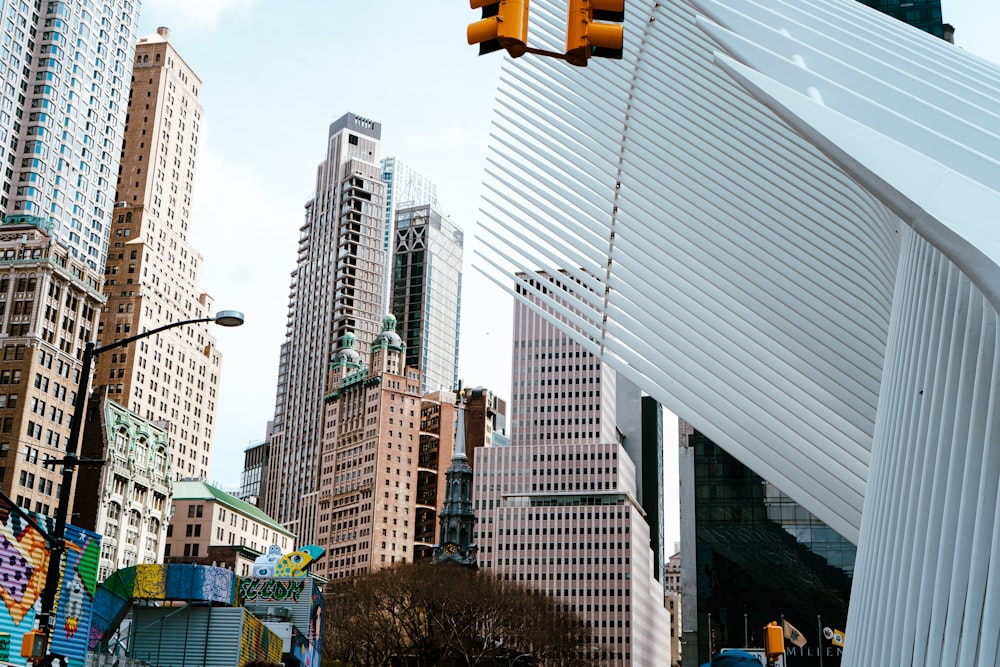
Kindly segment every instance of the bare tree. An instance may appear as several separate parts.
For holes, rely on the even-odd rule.
[[[584,664],[590,643],[590,631],[576,615],[556,603],[552,598],[481,572],[447,565],[403,564],[332,585],[327,600],[327,622],[323,643],[324,663],[366,667],[401,664],[410,667],[491,665],[565,667]]]

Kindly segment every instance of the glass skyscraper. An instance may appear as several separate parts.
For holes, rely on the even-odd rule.
[[[400,208],[426,204],[438,207],[437,187],[435,183],[398,158],[390,156],[381,160],[382,179],[385,184],[385,208],[384,249],[387,258],[392,256],[396,213]],[[391,261],[386,268],[386,303],[391,305],[393,282],[391,273],[392,267]]]
[[[900,0],[860,0],[865,4],[871,7],[920,29],[942,38],[946,38],[945,25],[942,20],[941,0],[915,0],[908,2],[900,2]]]
[[[808,640],[802,648],[786,641],[786,655],[796,665],[839,666],[842,648],[834,643],[832,633],[845,629],[856,551],[856,547],[722,449],[703,434],[680,421],[682,458],[692,463],[681,471],[681,487],[692,489],[694,503],[682,504],[682,526],[695,531],[682,534],[682,559],[694,559],[695,569],[684,564],[683,585],[685,612],[698,614],[698,638],[686,637],[683,665],[700,665],[723,648],[764,646],[760,631],[769,621],[788,621]],[[829,628],[830,637],[825,636],[822,629]]]
[[[398,209],[395,221],[391,310],[399,322],[399,332],[406,346],[406,365],[421,369],[424,393],[457,387],[458,378],[458,360],[464,233],[456,224],[430,204]]]

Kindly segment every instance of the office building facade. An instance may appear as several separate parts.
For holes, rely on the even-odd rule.
[[[315,565],[314,573],[330,579],[350,577],[404,562],[413,562],[421,418],[420,372],[405,365],[404,345],[395,330],[395,319],[387,314],[383,330],[373,343],[367,360],[356,350],[353,336],[346,334],[331,364],[330,391],[324,399],[325,423],[322,445],[320,484],[316,502],[317,536],[314,543],[327,551]]]
[[[266,482],[270,448],[269,443],[269,432],[268,439],[246,448],[244,452],[244,465],[241,474],[240,490],[236,495],[242,500],[259,507],[260,500],[264,494],[264,486]]]
[[[458,396],[452,391],[439,391],[420,397],[420,423],[417,491],[415,499],[414,561],[425,561],[430,559],[438,542],[440,512],[446,501],[444,477],[454,450],[457,433]]]
[[[627,437],[637,442],[637,452],[642,453],[641,401],[637,390],[633,406],[617,397],[617,374],[597,359],[587,346],[570,338],[547,318],[564,319],[558,308],[543,305],[531,290],[550,295],[558,303],[567,286],[565,274],[518,274],[528,286],[514,307],[511,446],[477,451],[474,479],[479,565],[543,591],[579,614],[591,629],[597,657],[606,665],[666,664],[669,656],[669,615],[664,606],[662,584],[657,580],[659,561],[655,558],[646,514],[640,501],[636,464],[622,446]],[[618,420],[627,413],[634,422],[624,429],[618,428]],[[655,453],[663,444],[652,442]]]
[[[344,336],[350,333],[360,354],[367,355],[373,338],[381,331],[384,299],[386,254],[383,245],[385,191],[379,163],[380,123],[348,113],[329,126],[326,158],[317,169],[316,194],[307,203],[300,235],[296,268],[292,274],[285,340],[280,350],[275,412],[271,432],[268,471],[262,506],[265,511],[295,532],[303,543],[317,543],[315,511],[319,486],[321,442],[324,437],[324,396],[330,391],[328,367]]]
[[[513,348],[511,398],[511,445],[515,446],[552,441],[562,443],[617,443],[620,439],[616,427],[616,373],[598,360],[586,347],[565,334],[546,317],[538,313],[537,308],[545,308],[536,296],[523,289],[520,293],[526,299],[514,301]],[[565,290],[564,276],[518,274],[520,279],[527,281],[532,288],[559,299],[559,293]],[[546,308],[550,317],[559,317],[554,308]]]
[[[61,0],[34,4],[18,0],[3,0],[0,4],[5,20],[0,28],[3,38],[0,48],[0,74],[0,160],[5,165],[0,210],[4,215],[30,215],[46,219],[52,226],[53,238],[68,247],[71,256],[80,260],[93,272],[103,272],[114,205],[113,186],[118,167],[127,110],[126,94],[134,46],[138,4],[129,0],[110,0],[97,5],[81,0]]]
[[[4,339],[0,346],[6,378],[0,377],[3,405],[0,412],[0,488],[23,507],[48,514],[56,506],[60,475],[40,464],[47,457],[63,458],[84,344],[94,339],[97,314],[104,299],[100,290],[114,203],[113,190],[125,122],[127,81],[134,48],[138,4],[127,0],[110,0],[97,7],[77,0],[30,4],[19,0],[3,0],[0,48],[0,161],[4,166],[0,178],[0,214],[3,218],[0,264],[0,308]]]
[[[954,31],[943,22],[941,0],[915,0],[907,2],[895,2],[891,0],[859,0],[864,4],[938,37],[950,41]]]
[[[136,47],[127,117],[104,282],[105,307],[100,317],[98,340],[102,345],[170,323],[214,316],[213,300],[197,284],[203,258],[189,243],[193,194],[203,116],[199,95],[201,81],[170,44],[168,28],[160,28],[153,34],[140,39]],[[94,388],[107,387],[108,397],[148,420],[165,424],[170,438],[175,476],[208,479],[222,359],[207,322],[175,328],[95,359]]]
[[[70,431],[70,421],[82,368],[80,357],[87,342],[93,339],[94,325],[101,302],[96,287],[99,276],[54,237],[54,227],[46,220],[38,217],[9,215],[0,226],[0,326],[4,335],[0,342],[0,489],[23,508],[49,515],[56,509],[62,477],[59,469],[42,465],[47,458],[63,459]]]
[[[400,323],[400,334],[406,345],[406,363],[421,370],[423,393],[456,389],[458,382],[459,331],[460,322],[464,232],[431,204],[399,208],[396,215],[393,254],[391,311]]]
[[[514,301],[511,442],[514,446],[548,441],[590,443],[616,442],[623,445],[637,469],[636,492],[650,530],[650,545],[654,555],[654,577],[662,582],[663,554],[663,438],[661,406],[633,383],[621,377],[583,345],[566,334],[545,316],[562,319],[556,309],[543,303],[538,294],[550,296],[563,306],[569,306],[570,300],[562,297],[572,280],[564,274],[550,275],[542,273],[531,276],[523,273],[518,276],[528,285],[519,289],[520,299]]]
[[[680,484],[691,493],[681,501],[681,541],[684,566],[681,576],[681,588],[692,623],[684,627],[684,667],[701,665],[723,647],[763,646],[760,629],[772,620],[786,619],[808,640],[804,647],[787,644],[788,660],[803,665],[839,665],[843,650],[822,633],[823,626],[843,631],[846,621],[857,548],[844,538],[684,421],[679,419],[681,457]]]
[[[385,212],[384,249],[388,258],[392,256],[396,214],[398,209],[418,205],[438,206],[437,189],[436,184],[405,162],[396,157],[390,156],[381,160],[382,179],[385,184]],[[391,303],[393,282],[392,275],[392,267],[391,263],[386,266],[386,303]]]
[[[173,490],[173,477],[168,435],[165,429],[108,399],[106,388],[92,393],[81,449],[81,457],[93,460],[105,460],[104,464],[95,468],[84,467],[76,482],[74,524],[102,535],[100,559],[98,565],[98,582],[102,582],[115,571],[136,565],[162,563]]]
[[[652,553],[649,548],[649,529],[636,498],[635,467],[619,444],[545,444],[485,448],[478,453],[473,485],[479,566],[501,577],[543,592],[579,616],[591,630],[596,664],[607,665],[667,664],[669,659],[669,615],[664,606],[662,587],[654,578]]]

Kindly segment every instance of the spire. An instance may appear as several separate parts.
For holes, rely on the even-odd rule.
[[[457,431],[451,467],[454,468],[456,459],[467,460],[466,449],[466,440],[464,420],[464,392],[460,392],[458,403]]]
[[[471,496],[473,472],[469,464],[465,450],[464,403],[464,391],[459,390],[456,405],[458,413],[457,417],[455,441],[451,464],[445,474],[445,502],[439,513],[440,525],[439,545],[435,546],[432,563],[450,562],[472,568],[476,568],[476,552],[477,548],[472,539],[476,519]]]

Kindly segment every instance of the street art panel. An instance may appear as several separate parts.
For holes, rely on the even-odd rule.
[[[20,642],[24,634],[36,627],[39,603],[49,562],[49,553],[44,536],[12,508],[5,499],[0,499],[0,636],[0,661],[10,665],[26,665],[25,659],[20,656]],[[66,553],[57,594],[54,627],[50,650],[72,667],[84,667],[92,613],[97,586],[96,581],[100,547],[100,535],[67,524],[65,535]],[[53,520],[31,512],[30,517],[46,531],[51,531]]]

